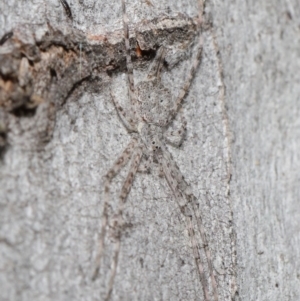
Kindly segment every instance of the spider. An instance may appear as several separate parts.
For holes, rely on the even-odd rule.
[[[149,69],[147,77],[136,85],[134,84],[133,67],[130,52],[128,19],[126,12],[125,0],[122,0],[123,25],[125,40],[127,74],[129,87],[130,110],[123,108],[112,94],[112,100],[118,115],[128,132],[132,134],[132,139],[104,178],[104,208],[98,254],[96,260],[96,267],[92,280],[96,279],[99,271],[108,221],[108,209],[110,188],[113,178],[118,175],[124,166],[130,162],[129,171],[121,189],[118,209],[114,226],[116,239],[115,250],[113,257],[112,271],[109,282],[108,292],[105,300],[109,299],[112,292],[117,266],[120,249],[120,242],[122,223],[122,215],[124,206],[136,174],[140,170],[149,170],[154,164],[158,165],[161,174],[166,180],[184,217],[192,244],[193,252],[200,280],[202,285],[205,301],[210,301],[210,295],[194,232],[194,226],[195,220],[204,246],[213,291],[214,301],[218,300],[217,286],[211,262],[211,257],[200,216],[195,215],[197,208],[195,197],[191,192],[190,187],[185,180],[165,144],[180,146],[186,131],[186,121],[182,117],[180,129],[168,135],[167,129],[178,113],[187,94],[201,60],[202,46],[201,37],[197,46],[197,51],[186,81],[176,97],[172,95],[171,91],[161,83],[160,76],[167,50],[164,46],[158,48],[155,58]],[[142,162],[143,158],[147,159]]]

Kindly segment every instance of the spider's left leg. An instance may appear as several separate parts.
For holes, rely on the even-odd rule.
[[[132,155],[137,144],[137,139],[132,139],[126,148],[120,156],[116,161],[113,166],[104,177],[104,207],[102,217],[102,224],[100,237],[99,242],[99,246],[95,264],[96,267],[91,280],[95,281],[97,277],[99,272],[102,255],[104,248],[104,242],[106,234],[106,230],[108,218],[108,212],[110,186],[113,179],[129,161]]]
[[[115,224],[117,242],[115,245],[115,249],[113,257],[112,271],[109,282],[108,291],[105,301],[109,300],[112,292],[114,280],[115,278],[120,250],[121,232],[121,227],[123,223],[122,216],[125,203],[128,195],[132,186],[134,178],[138,170],[141,160],[143,154],[143,150],[141,146],[140,146],[135,150],[129,170],[128,174],[121,189],[119,206],[117,214],[116,225]]]

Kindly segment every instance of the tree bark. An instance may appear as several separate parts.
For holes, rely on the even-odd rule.
[[[0,181],[0,300],[103,300],[107,292],[116,241],[109,226],[98,279],[92,280],[99,244],[103,205],[103,177],[127,145],[130,139],[116,112],[111,100],[112,94],[127,108],[129,108],[122,24],[121,1],[68,1],[72,14],[72,19],[59,1],[12,2],[5,0],[0,3],[0,36],[12,32],[0,47],[0,146],[1,150]],[[167,147],[196,196],[212,256],[212,263],[218,283],[219,300],[299,300],[299,238],[300,198],[299,177],[300,164],[298,147],[300,143],[299,105],[300,87],[299,19],[300,7],[295,0],[279,5],[271,1],[247,3],[231,1],[207,1],[205,8],[205,24],[202,60],[181,111],[175,119],[174,126],[178,126],[182,115],[189,121],[186,137],[180,148]],[[166,182],[153,167],[151,174],[137,173],[125,206],[120,255],[111,300],[203,300],[202,286],[199,281],[186,225]],[[188,73],[198,39],[194,21],[199,11],[198,1],[136,1],[127,3],[135,81],[140,81],[145,75],[158,47],[162,44],[169,50],[161,82],[176,96]],[[118,207],[118,195],[129,168],[124,168],[112,183],[109,213],[111,225]],[[161,31],[155,30],[160,20],[167,20],[168,26]],[[201,256],[206,267],[205,254],[201,248]],[[201,247],[201,238],[196,230],[196,236]]]
[[[226,88],[226,104],[232,138],[231,150],[232,162],[231,198],[233,202],[233,214],[237,231],[238,281],[239,293],[242,300],[298,300],[300,296],[299,289],[299,263],[297,259],[299,252],[299,215],[300,211],[299,200],[299,150],[300,141],[299,112],[300,108],[299,101],[300,92],[299,77],[300,54],[298,49],[299,41],[299,21],[297,17],[300,11],[299,3],[295,1],[283,2],[255,1],[251,4],[230,2],[216,2],[211,7],[223,67],[224,81]]]

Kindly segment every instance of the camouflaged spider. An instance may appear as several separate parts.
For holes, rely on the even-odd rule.
[[[154,163],[158,164],[161,173],[167,182],[185,219],[192,244],[193,252],[203,290],[205,301],[210,300],[210,296],[204,270],[194,232],[195,222],[200,233],[206,256],[214,296],[214,300],[218,300],[217,286],[211,262],[211,257],[201,220],[201,216],[195,216],[196,209],[195,198],[180,171],[166,147],[166,143],[179,146],[183,139],[186,129],[186,122],[183,117],[181,128],[168,136],[167,129],[176,116],[187,94],[201,59],[202,47],[202,41],[200,37],[196,53],[186,81],[175,98],[170,90],[163,86],[160,80],[160,75],[167,50],[162,46],[157,50],[155,58],[145,79],[136,85],[134,83],[133,66],[130,53],[128,19],[126,13],[125,0],[122,0],[123,22],[125,40],[127,73],[129,86],[130,110],[124,109],[112,95],[113,102],[119,117],[129,133],[132,133],[132,139],[128,145],[105,176],[104,193],[104,210],[98,254],[96,260],[96,267],[93,277],[94,281],[97,277],[101,261],[108,222],[108,210],[110,186],[113,178],[118,175],[122,168],[130,161],[129,171],[121,189],[119,205],[114,229],[116,241],[108,292],[105,301],[110,298],[116,273],[120,247],[121,228],[123,223],[122,218],[123,209],[134,179],[138,170],[150,170]],[[149,159],[141,164],[143,157]]]

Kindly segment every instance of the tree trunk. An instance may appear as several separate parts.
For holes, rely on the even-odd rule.
[[[130,141],[131,134],[126,131],[112,102],[113,96],[130,112],[122,19],[121,0],[101,1],[68,1],[71,13],[58,1],[12,2],[4,0],[1,4],[0,36],[4,37],[0,46],[0,207],[0,300],[104,300],[109,288],[117,240],[113,228],[114,217],[118,209],[120,189],[128,172],[128,165],[115,178],[110,186],[111,195],[106,240],[98,277],[92,279],[96,267],[103,217],[103,178]],[[245,2],[208,1],[205,6],[202,60],[182,107],[171,127],[177,128],[183,116],[187,121],[187,134],[180,148],[167,146],[195,196],[207,237],[220,300],[300,300],[300,263],[296,260],[300,244],[299,223],[300,213],[299,196],[300,144],[299,105],[300,87],[299,21],[300,7],[295,0],[280,5],[267,1],[257,1],[249,8]],[[121,247],[110,300],[204,300],[202,284],[199,279],[184,218],[167,183],[153,163],[150,174],[137,172],[123,212],[124,223],[120,240]],[[162,72],[161,82],[176,96],[186,80],[198,45],[197,20],[200,5],[198,1],[136,0],[126,3],[130,29],[130,43],[136,84],[144,78],[159,46],[164,45],[167,50],[166,62]],[[210,291],[211,285],[204,248],[199,231],[194,227]]]

